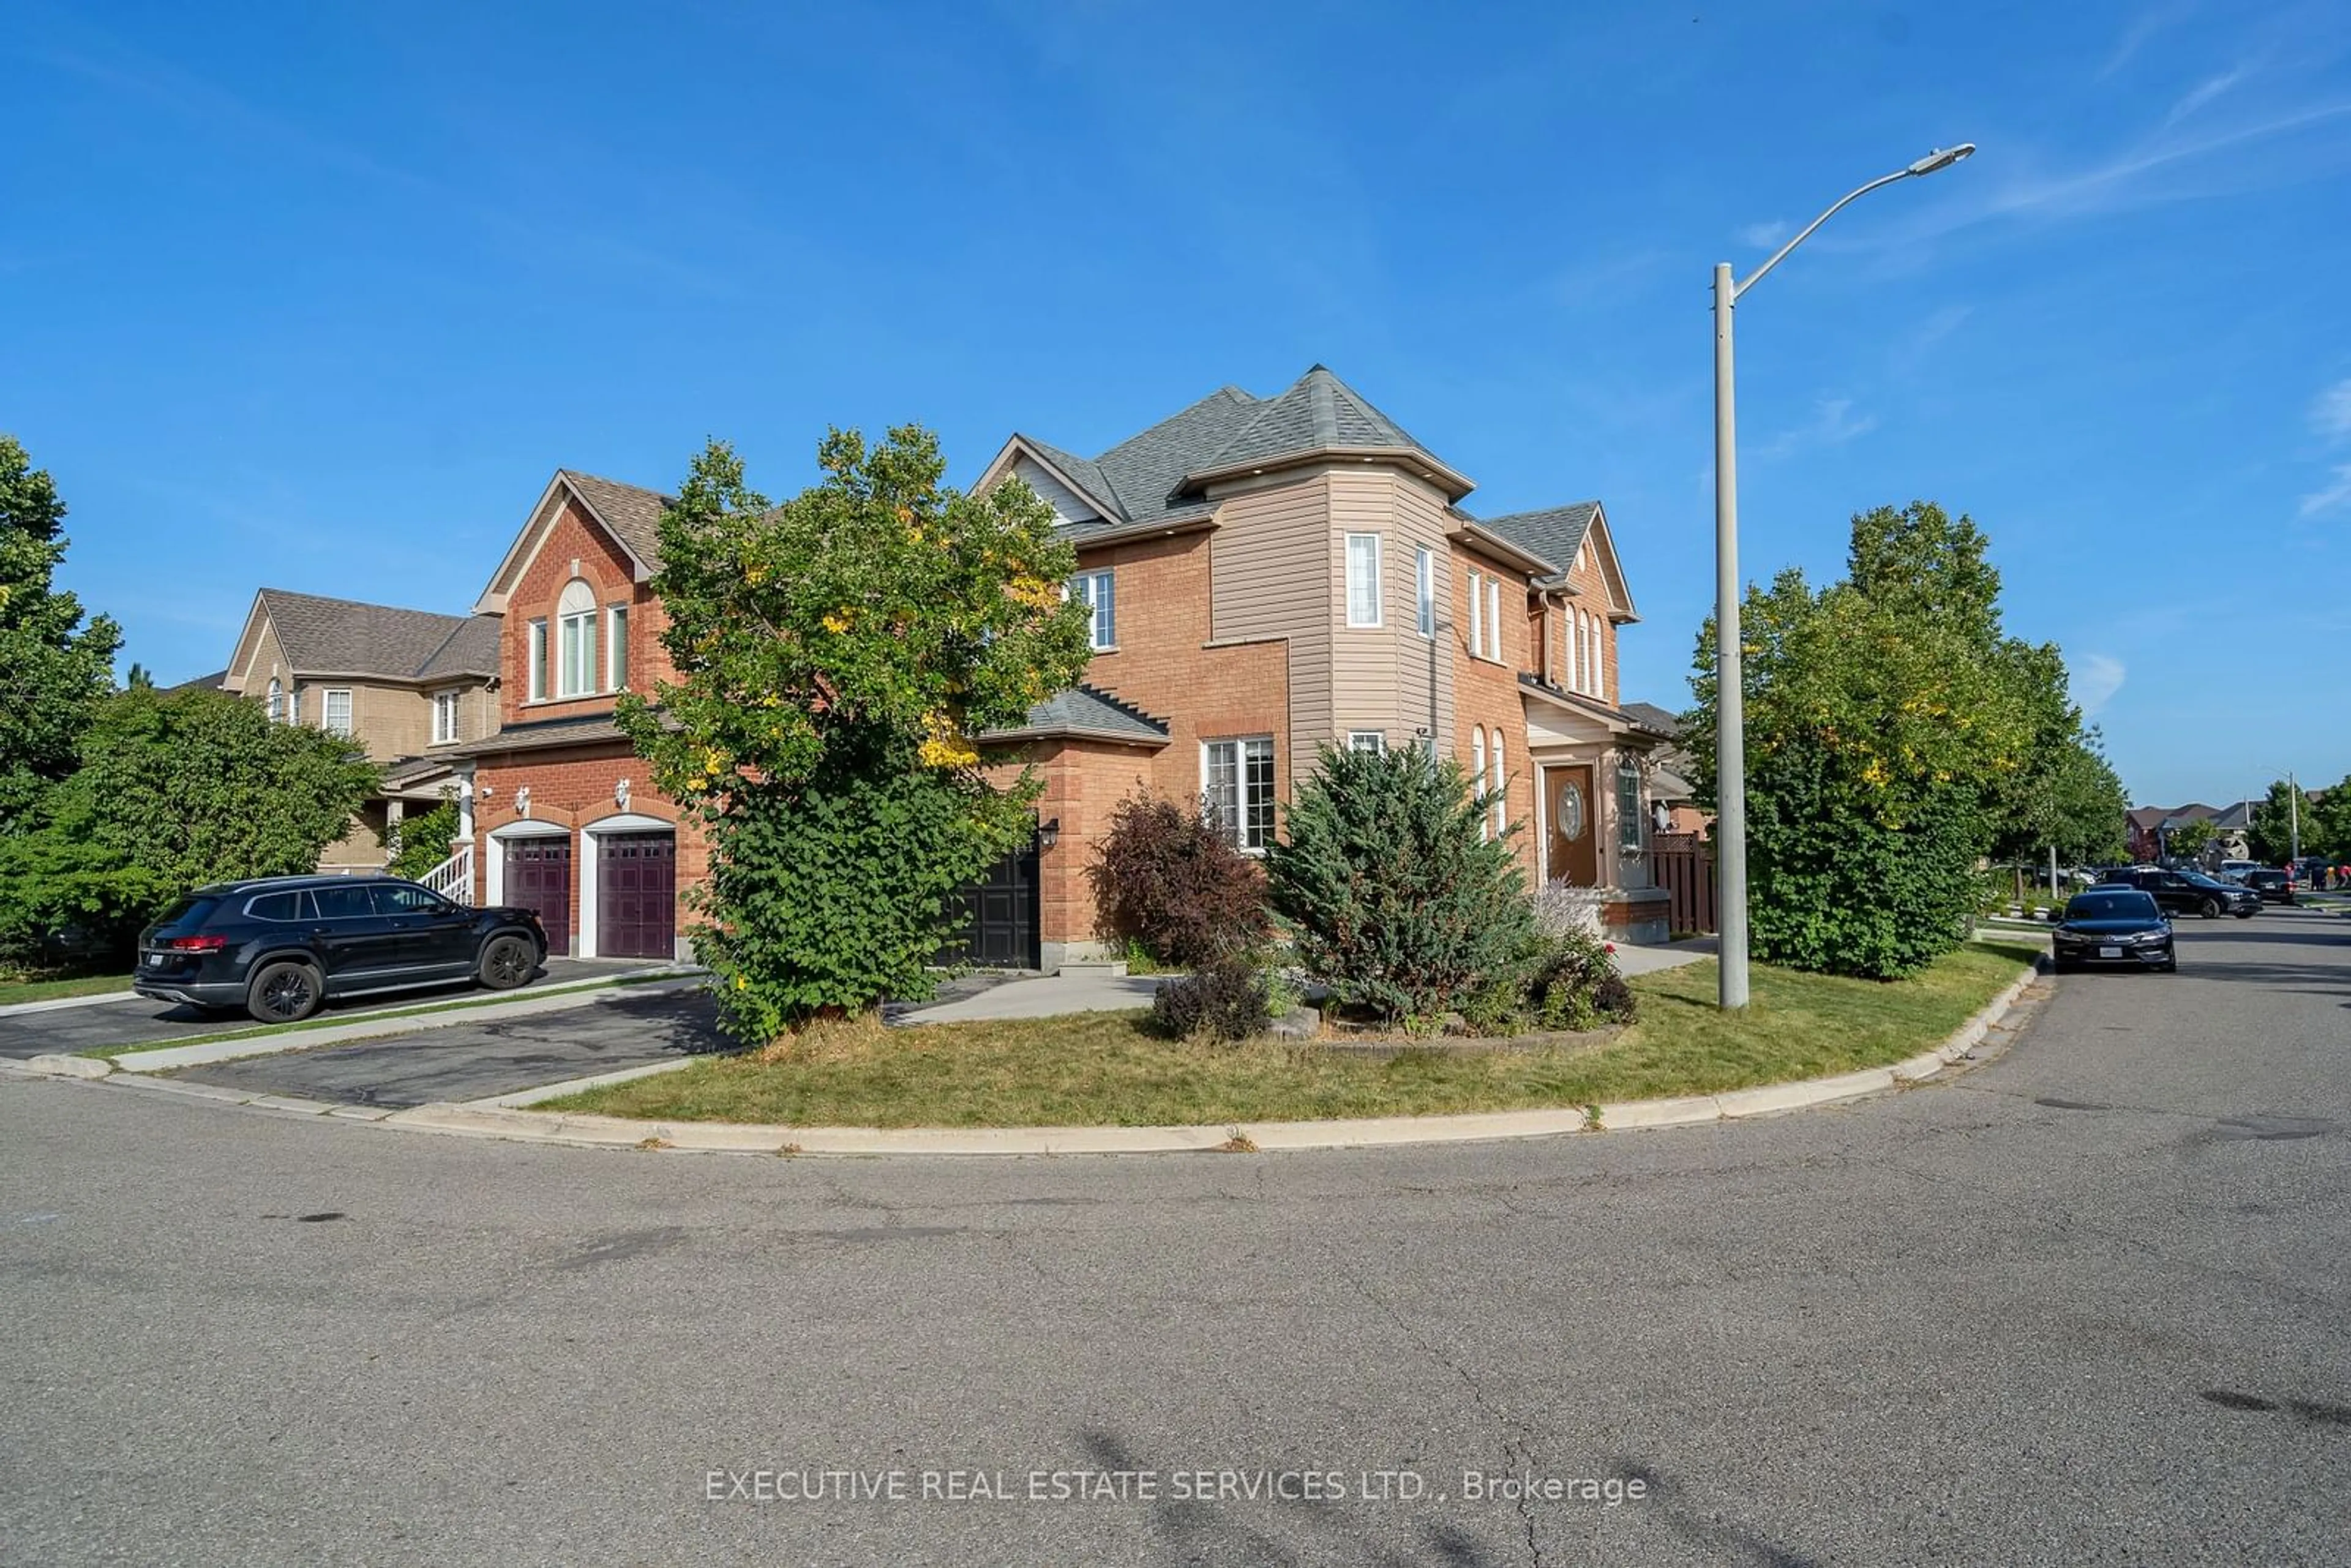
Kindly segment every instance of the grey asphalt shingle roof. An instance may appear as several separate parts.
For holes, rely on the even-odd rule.
[[[1679,716],[1656,705],[1645,702],[1630,702],[1622,705],[1623,711],[1649,728],[1662,734],[1678,737],[1683,727]]]
[[[1572,568],[1600,507],[1595,500],[1562,507],[1477,519],[1483,528],[1559,568],[1562,574]]]
[[[497,673],[498,622],[496,617],[454,615],[266,589],[258,595],[290,669],[296,673],[366,674],[409,680],[463,674],[489,676]]]
[[[672,498],[647,489],[566,469],[560,471],[586,500],[594,512],[648,569],[659,569],[659,526],[664,512]]]
[[[1082,684],[1060,692],[1031,708],[1023,724],[1016,729],[993,732],[996,737],[1035,735],[1092,735],[1105,738],[1165,743],[1171,734],[1166,724],[1103,691]]]
[[[1317,364],[1282,394],[1260,405],[1252,418],[1233,438],[1197,466],[1196,472],[1216,472],[1328,450],[1393,450],[1427,455],[1426,448],[1322,365]]]

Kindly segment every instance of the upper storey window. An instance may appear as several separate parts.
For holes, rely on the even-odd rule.
[[[598,690],[599,671],[596,659],[598,607],[593,591],[586,581],[576,579],[566,586],[558,603],[557,696],[567,698],[591,695]]]

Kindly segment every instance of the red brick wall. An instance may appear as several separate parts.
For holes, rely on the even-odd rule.
[[[667,621],[660,602],[646,586],[633,582],[633,569],[625,552],[567,498],[539,549],[509,596],[501,633],[502,717],[506,725],[609,713],[612,700],[610,695],[535,703],[529,700],[528,625],[534,620],[545,620],[548,629],[548,690],[555,691],[558,605],[563,589],[573,579],[572,562],[579,562],[579,576],[593,588],[599,608],[624,602],[630,605],[628,674],[630,690],[650,695],[657,682],[674,678],[674,672],[658,638]],[[608,630],[600,612],[598,633],[599,677],[601,681]]]
[[[1452,603],[1447,612],[1455,626],[1452,635],[1455,730],[1452,753],[1467,774],[1474,774],[1474,732],[1481,727],[1490,736],[1498,727],[1505,737],[1504,768],[1508,821],[1523,824],[1511,841],[1531,879],[1538,876],[1533,769],[1531,765],[1519,671],[1534,669],[1533,622],[1528,612],[1530,601],[1524,576],[1497,559],[1456,543],[1451,549]],[[1469,572],[1501,579],[1501,663],[1472,656],[1469,642]]]
[[[629,751],[609,746],[481,760],[475,772],[475,899],[486,898],[489,856],[499,852],[488,833],[523,819],[516,805],[519,789],[530,790],[529,820],[573,829],[571,952],[580,950],[580,878],[594,872],[579,829],[622,812],[615,798],[618,782],[625,778],[632,785],[627,812],[674,823],[677,831],[678,935],[686,936],[688,922],[684,901],[684,891],[708,873],[708,846],[698,821],[651,785],[647,762]]]

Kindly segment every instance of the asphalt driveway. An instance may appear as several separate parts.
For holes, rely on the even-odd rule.
[[[182,1005],[133,997],[70,1007],[0,1016],[0,1057],[24,1059],[45,1053],[73,1053],[96,1048],[188,1038],[235,1029],[246,1020],[207,1016]],[[329,1005],[320,1019],[336,1022],[393,1009],[411,1008],[466,994],[473,988],[464,983]],[[548,959],[534,988],[659,967],[648,961],[633,959],[578,959],[559,957]]]
[[[697,986],[682,988],[626,988],[590,994],[563,1010],[186,1069],[173,1076],[239,1090],[337,1103],[396,1108],[473,1100],[731,1047],[717,1029],[709,993]]]

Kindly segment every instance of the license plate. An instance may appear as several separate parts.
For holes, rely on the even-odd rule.
[[[153,952],[147,956],[146,962],[149,967],[162,967],[167,963],[167,956],[162,952]]]
[[[2104,959],[2119,959],[2123,955],[2123,949],[2118,946],[2101,946],[2098,951],[2100,957]]]

